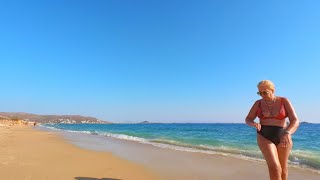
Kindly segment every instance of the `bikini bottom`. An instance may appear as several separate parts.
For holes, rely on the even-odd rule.
[[[261,135],[265,138],[269,140],[275,144],[276,145],[278,145],[280,142],[280,137],[283,135],[284,131],[283,127],[275,126],[271,126],[261,125],[261,130],[256,132]]]

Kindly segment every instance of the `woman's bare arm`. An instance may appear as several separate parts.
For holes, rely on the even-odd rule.
[[[288,114],[289,122],[290,122],[287,128],[286,127],[286,131],[287,131],[291,134],[295,133],[295,132],[299,126],[300,122],[293,107],[291,103],[287,98],[283,98],[285,108]]]
[[[254,121],[257,116],[257,114],[256,113],[259,107],[259,100],[255,102],[252,107],[247,116],[245,120],[246,124],[250,126],[254,126],[255,122],[254,124]]]

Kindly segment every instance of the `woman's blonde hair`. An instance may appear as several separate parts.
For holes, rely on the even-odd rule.
[[[268,88],[272,90],[273,91],[275,91],[275,86],[273,82],[269,80],[262,80],[264,81],[260,81],[257,86],[258,87],[259,87],[263,86]]]

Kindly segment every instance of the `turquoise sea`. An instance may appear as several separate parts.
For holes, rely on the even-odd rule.
[[[211,154],[222,154],[230,156],[236,156],[242,158],[247,158],[260,160],[263,159],[262,155],[256,143],[256,130],[244,124],[216,124],[212,123],[208,124],[200,123],[173,124],[171,124],[43,124],[44,127],[56,130],[89,134],[104,137],[109,137],[127,140],[145,144],[150,144],[162,148],[168,148],[183,151],[197,152]],[[290,164],[301,167],[320,171],[320,138],[318,135],[320,131],[320,124],[301,124],[298,130],[293,136],[294,146],[290,156]]]

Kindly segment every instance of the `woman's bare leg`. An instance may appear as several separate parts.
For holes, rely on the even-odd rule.
[[[281,173],[282,180],[287,180],[288,176],[288,160],[290,153],[290,152],[292,148],[292,141],[290,138],[290,143],[287,144],[287,147],[281,147],[281,143],[277,145],[277,148],[279,159],[281,165],[282,171],[282,175]]]
[[[257,135],[257,139],[258,145],[262,153],[263,154],[268,166],[270,180],[281,180],[281,176],[282,172],[281,165],[278,157],[278,153],[276,145],[269,140],[263,137],[262,135],[258,134]]]

